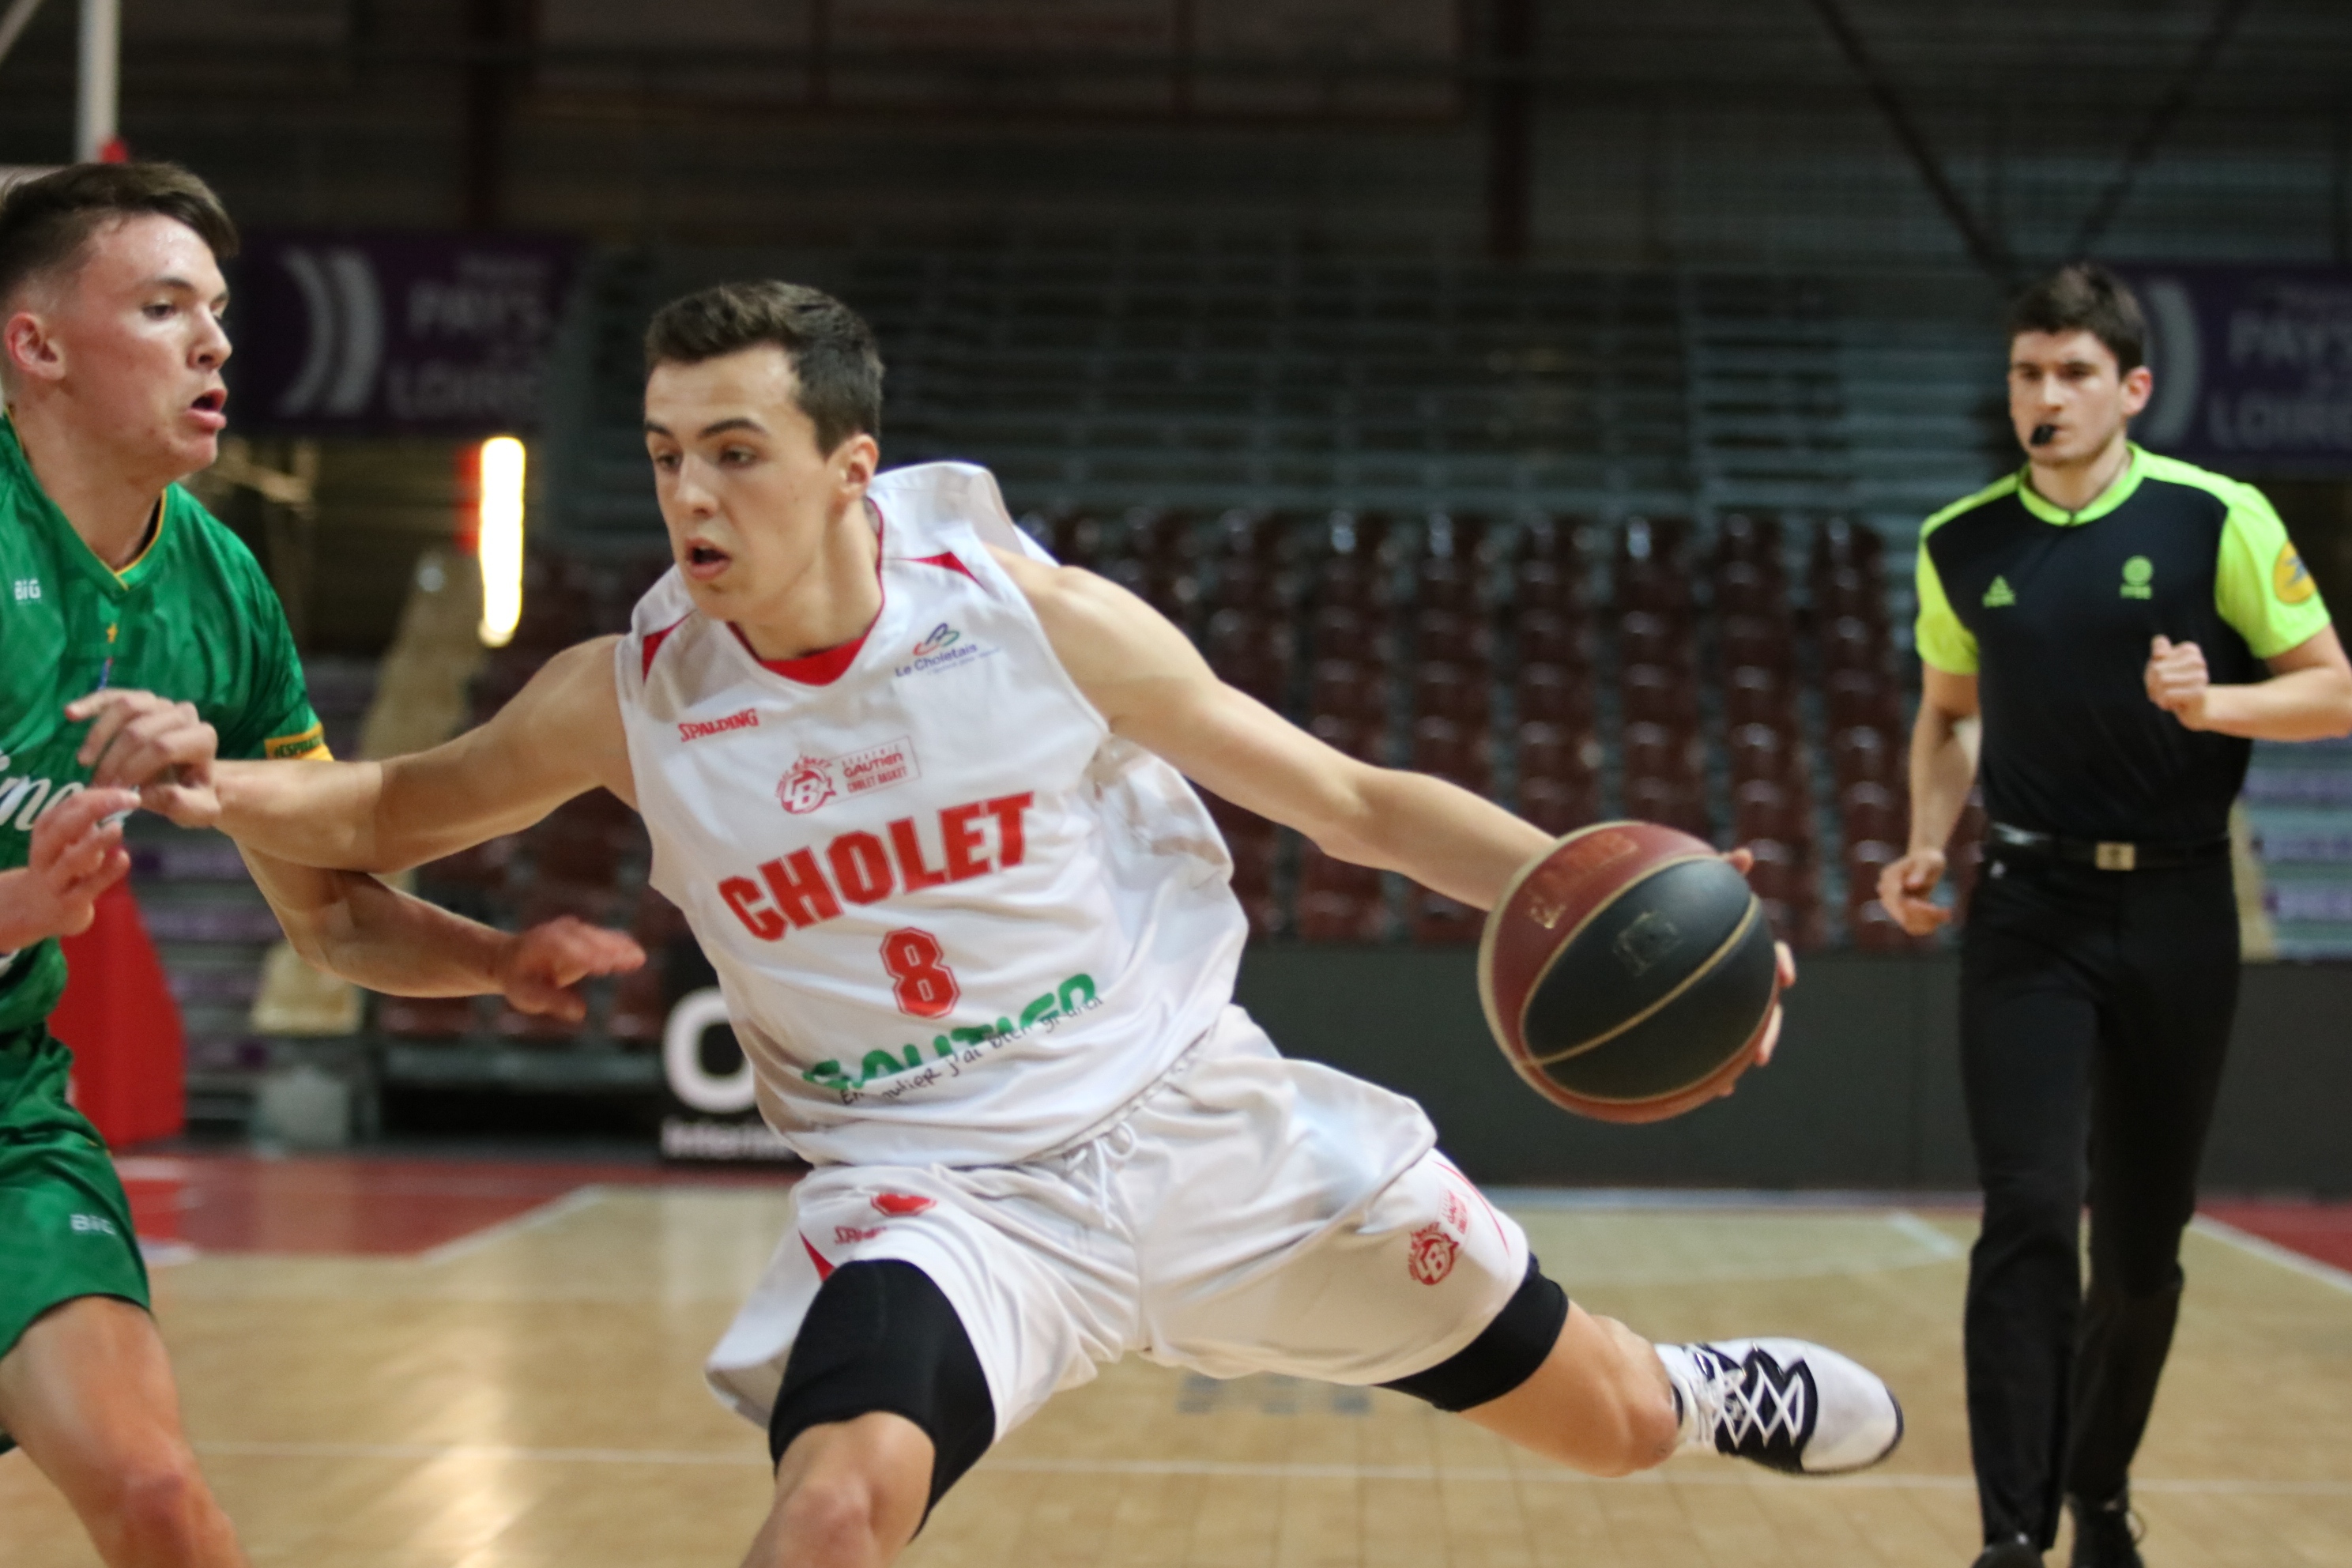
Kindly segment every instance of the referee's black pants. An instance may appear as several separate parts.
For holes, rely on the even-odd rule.
[[[1998,849],[1974,891],[1961,945],[1961,1043],[1964,1088],[1984,1205],[1981,1234],[1972,1251],[1963,1331],[1971,1445],[1987,1541],[2028,1535],[2047,1550],[2053,1542],[2064,1491],[2104,1501],[2124,1490],[2171,1341],[2183,1279],[2178,1258],[2234,1013],[2241,953],[2231,866],[2226,857],[2172,869],[2116,872]],[[2086,1194],[2091,1213],[2091,1279],[2086,1296],[2080,1277],[2080,1223]]]

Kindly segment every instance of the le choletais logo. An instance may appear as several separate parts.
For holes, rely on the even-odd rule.
[[[961,630],[943,621],[933,627],[911,650],[911,662],[896,667],[893,676],[901,677],[951,668],[992,655],[996,649],[965,637]]]

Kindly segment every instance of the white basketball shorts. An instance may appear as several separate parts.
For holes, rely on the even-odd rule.
[[[765,1428],[799,1328],[824,1277],[851,1260],[898,1259],[922,1269],[954,1306],[987,1376],[1001,1439],[1059,1391],[1091,1381],[1098,1366],[1132,1352],[1221,1379],[1266,1372],[1348,1384],[1382,1384],[1430,1369],[1470,1345],[1513,1296],[1529,1268],[1525,1235],[1434,1149],[1434,1131],[1415,1103],[1324,1066],[1284,1058],[1242,1009],[1232,1006],[1178,1067],[1105,1131],[1064,1152],[1010,1167],[821,1166],[795,1189],[795,1224],[706,1366],[720,1400]]]

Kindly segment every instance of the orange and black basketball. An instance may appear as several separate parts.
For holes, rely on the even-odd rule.
[[[1743,876],[1704,841],[1654,823],[1601,823],[1569,835],[1519,872],[1486,920],[1479,954],[1479,985],[1488,1021],[1512,1066],[1540,1093],[1571,1111],[1615,1122],[1644,1122],[1675,1116],[1717,1096],[1750,1064],[1762,1039],[1779,989],[1773,932]]]

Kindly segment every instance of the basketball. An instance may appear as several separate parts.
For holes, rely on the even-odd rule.
[[[1753,1060],[1778,994],[1779,984],[1772,929],[1745,878],[1704,840],[1656,824],[1618,820],[1570,833],[1518,873],[1486,919],[1477,963],[1480,994],[1489,1024],[1513,1068],[1546,1099],[1580,1114],[1616,1122],[1648,1122],[1670,1118],[1718,1096]]]

